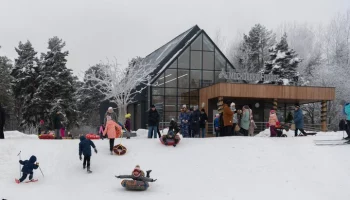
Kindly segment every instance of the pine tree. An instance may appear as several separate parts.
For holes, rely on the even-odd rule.
[[[298,64],[302,61],[297,56],[296,52],[292,49],[289,49],[287,41],[287,36],[285,33],[284,35],[279,43],[273,46],[269,49],[270,55],[270,60],[265,63],[265,67],[261,72],[266,75],[278,75],[279,77],[277,81],[264,81],[264,83],[276,84],[281,85],[295,85],[299,83],[299,74],[297,71]]]
[[[103,91],[102,86],[97,85],[97,81],[91,80],[91,76],[95,76],[95,78],[99,79],[103,79],[105,75],[104,76],[100,63],[89,68],[85,73],[84,78],[84,82],[80,82],[77,88],[77,101],[78,109],[80,113],[79,115],[82,122],[89,125],[93,125],[97,126],[99,121],[95,119],[97,115],[95,114],[99,112],[99,107],[100,103],[104,100],[105,96],[101,91]]]
[[[257,72],[263,68],[265,62],[269,56],[268,48],[275,42],[275,35],[269,30],[265,27],[260,24],[257,24],[250,30],[248,35],[244,35],[242,44],[240,45],[240,49],[242,57],[240,59],[240,64],[244,65],[245,71],[250,72]]]
[[[0,98],[0,102],[4,107],[11,108],[13,104],[13,96],[11,88],[12,76],[10,75],[12,68],[12,64],[10,59],[9,59],[5,56],[0,56]],[[0,47],[1,49],[1,45]]]
[[[39,61],[35,54],[37,54],[29,40],[25,43],[19,42],[18,48],[15,48],[19,58],[15,59],[15,66],[11,73],[14,78],[13,87],[14,96],[16,100],[16,112],[19,121],[22,116],[23,122],[21,119],[21,126],[26,125],[37,125],[39,120],[36,111],[37,105],[33,104],[33,97],[38,87],[39,65]]]
[[[66,58],[70,52],[61,50],[65,47],[65,42],[57,37],[49,38],[48,47],[49,51],[41,56],[42,62],[39,81],[39,87],[34,97],[35,99],[35,103],[40,106],[39,110],[41,114],[43,119],[47,120],[50,123],[54,114],[58,111],[62,113],[65,118],[65,122],[68,127],[69,128],[76,124],[77,120],[77,111],[76,104],[74,96],[76,90],[74,78],[71,70],[66,67]]]

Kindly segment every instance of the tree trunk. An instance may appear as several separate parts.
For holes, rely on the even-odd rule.
[[[129,105],[121,104],[119,105],[118,106],[118,120],[119,122],[124,124],[125,120],[125,116],[127,112],[127,106]]]

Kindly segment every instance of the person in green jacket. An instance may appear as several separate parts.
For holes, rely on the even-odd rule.
[[[243,108],[243,112],[241,122],[241,132],[244,136],[248,136],[248,132],[250,124],[250,111],[249,106],[245,105]]]

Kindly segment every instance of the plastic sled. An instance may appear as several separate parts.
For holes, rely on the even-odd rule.
[[[120,144],[119,144],[113,147],[113,149],[114,153],[118,155],[123,155],[127,152],[127,148],[124,146]]]
[[[149,185],[149,183],[148,182],[132,180],[123,180],[121,183],[121,185],[125,188],[129,190],[140,191],[144,191],[148,189]]]
[[[54,135],[50,134],[43,134],[38,136],[40,140],[41,139],[53,139],[56,137]]]
[[[100,139],[100,136],[95,134],[90,133],[86,135],[86,138],[92,140],[96,140]]]
[[[175,138],[179,140],[177,141],[179,142],[175,143],[175,140],[171,138],[167,138],[166,141],[167,144],[164,143],[163,138],[167,136],[165,135],[164,135],[160,138],[160,142],[165,145],[170,146],[171,144],[171,146],[175,144],[177,145],[181,140],[181,137],[179,135],[175,135]]]

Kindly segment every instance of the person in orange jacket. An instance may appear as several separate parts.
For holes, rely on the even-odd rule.
[[[115,121],[114,122],[110,116],[107,116],[107,121],[105,129],[103,133],[104,137],[107,133],[108,136],[110,145],[110,151],[112,156],[113,154],[113,150],[115,138],[121,137],[120,136],[122,132],[122,129],[120,125],[118,125]]]

